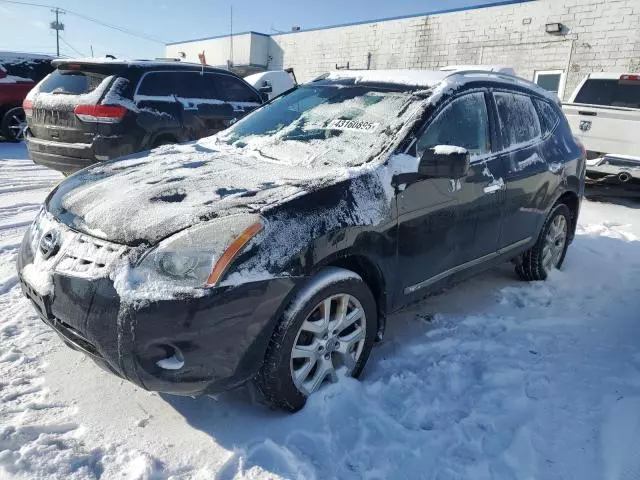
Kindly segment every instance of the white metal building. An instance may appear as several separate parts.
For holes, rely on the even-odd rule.
[[[566,98],[586,73],[605,71],[640,72],[640,0],[503,0],[485,6],[320,28],[270,35],[254,32],[233,34],[233,42],[228,35],[174,43],[166,45],[166,55],[170,57],[184,56],[189,61],[198,61],[198,54],[204,52],[208,65],[227,66],[230,62],[242,72],[252,73],[266,69],[294,68],[299,81],[308,81],[325,72],[339,68],[363,69],[416,68],[433,69],[449,65],[493,64],[513,67],[519,76],[535,81]]]

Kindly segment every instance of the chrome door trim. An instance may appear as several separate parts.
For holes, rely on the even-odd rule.
[[[532,239],[531,236],[522,240],[501,248],[496,251],[491,253],[459,265],[427,279],[417,284],[404,288],[404,294],[406,295],[414,293],[419,290],[427,287],[445,278],[493,259],[529,243]]]

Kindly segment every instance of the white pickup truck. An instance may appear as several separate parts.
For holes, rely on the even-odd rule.
[[[568,103],[563,104],[563,110],[574,133],[584,145],[589,159],[601,158],[608,154],[629,156],[640,159],[640,74],[604,73],[595,73],[587,76],[576,89]]]

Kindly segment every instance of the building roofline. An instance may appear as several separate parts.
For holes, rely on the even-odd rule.
[[[235,36],[239,35],[254,34],[269,37],[276,37],[293,34],[353,26],[413,18],[475,10],[487,8],[517,4],[528,3],[537,0],[497,0],[488,3],[470,6],[428,11],[417,14],[411,14],[353,22],[317,27],[295,31],[286,32],[271,34],[267,34],[254,31],[250,31],[232,34]],[[230,35],[220,35],[214,36],[168,43],[165,45],[172,45],[189,43],[199,41],[230,37]]]
[[[187,40],[174,42],[166,43],[167,46],[172,45],[188,43],[200,41],[216,39],[221,38],[226,38],[231,35],[225,34],[226,35],[221,35],[205,37]],[[233,37],[243,35],[252,34],[260,36],[270,37],[271,35],[255,31],[245,31],[243,32],[233,33]]]

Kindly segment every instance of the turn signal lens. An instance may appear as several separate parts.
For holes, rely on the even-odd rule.
[[[241,233],[229,246],[215,264],[207,280],[207,286],[213,286],[218,282],[237,255],[248,242],[263,229],[263,225],[259,222],[256,222]]]

